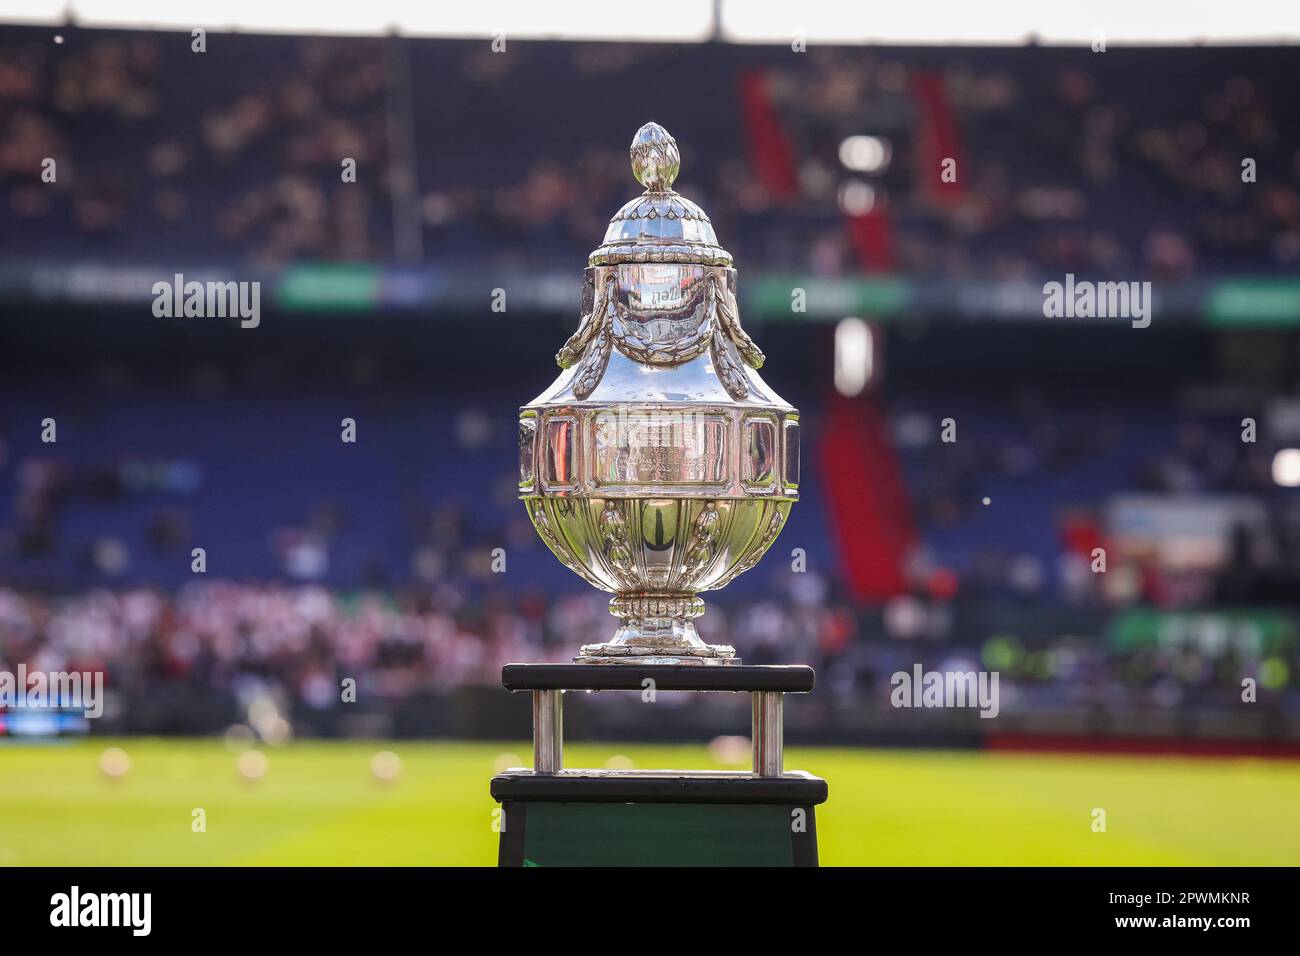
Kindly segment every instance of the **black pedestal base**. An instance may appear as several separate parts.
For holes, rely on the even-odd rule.
[[[513,769],[491,779],[491,793],[504,807],[498,863],[504,866],[817,866],[815,806],[826,800],[826,782],[802,772],[789,772],[779,777],[760,777],[748,772],[564,770],[552,775],[536,775],[531,770]]]
[[[491,794],[504,807],[498,864],[504,866],[817,866],[815,807],[827,799],[826,782],[803,772],[783,770],[783,695],[813,690],[814,670],[805,666],[704,666],[629,664],[507,664],[501,678],[505,689],[533,693],[534,769],[511,769],[491,779]],[[562,694],[566,691],[644,691],[649,689],[712,692],[749,692],[752,696],[753,771],[749,772],[659,770],[615,771],[562,769]]]

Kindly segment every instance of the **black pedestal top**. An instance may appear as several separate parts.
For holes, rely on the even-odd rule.
[[[490,783],[491,794],[498,802],[517,800],[537,801],[735,803],[765,803],[811,805],[822,804],[827,798],[827,786],[824,780],[801,771],[788,771],[778,777],[761,777],[750,772],[722,771],[631,770],[617,771],[591,769],[562,770],[554,774],[540,775],[524,768],[515,768],[496,775]]]
[[[504,665],[502,672],[502,684],[509,691],[539,690],[643,690],[647,678],[653,680],[656,690],[725,691],[806,693],[814,688],[814,669],[806,665],[678,665],[517,663]]]

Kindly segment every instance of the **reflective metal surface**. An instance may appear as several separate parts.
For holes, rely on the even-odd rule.
[[[784,694],[779,692],[753,692],[752,697],[751,735],[754,773],[766,777],[780,777],[783,773],[783,712]]]
[[[534,774],[553,774],[562,770],[563,736],[563,691],[558,689],[539,689],[533,691],[534,765]]]
[[[741,326],[736,297],[736,274],[704,211],[671,189],[681,164],[676,142],[653,122],[639,130],[631,146],[633,171],[647,190],[616,213],[586,272],[580,325],[555,358],[563,371],[553,384],[520,411],[520,494],[539,534],[561,561],[596,587],[614,593],[610,610],[621,622],[610,642],[585,646],[577,660],[596,663],[735,663],[733,648],[704,644],[693,623],[704,611],[698,592],[719,588],[753,566],[776,539],[798,494],[798,412],[765,385],[757,373],[765,357]]]

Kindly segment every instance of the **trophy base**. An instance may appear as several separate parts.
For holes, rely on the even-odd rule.
[[[574,662],[598,664],[698,664],[703,665],[740,664],[733,646],[705,644],[700,638],[691,619],[703,613],[703,601],[694,595],[620,595],[611,600],[611,611],[622,620],[611,641],[582,646]],[[667,610],[670,616],[654,616]]]
[[[583,645],[579,655],[573,658],[575,663],[585,664],[632,665],[695,665],[699,666],[738,665],[742,662],[732,647],[724,645],[705,645],[712,656],[698,655],[672,655],[653,648],[636,648],[616,647],[610,644]]]

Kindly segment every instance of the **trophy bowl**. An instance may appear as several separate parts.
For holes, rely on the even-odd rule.
[[[702,209],[670,188],[681,164],[676,143],[661,127],[650,122],[637,133],[631,148],[633,170],[646,191],[617,212],[586,270],[579,327],[555,357],[562,373],[546,391],[520,410],[520,495],[540,536],[561,561],[594,586],[613,594],[609,610],[621,622],[609,642],[584,646],[576,660],[589,663],[737,664],[733,647],[703,643],[693,623],[705,608],[699,592],[720,588],[755,565],[777,537],[799,492],[798,411],[769,389],[757,373],[765,357],[741,327],[736,298],[736,273]]]

